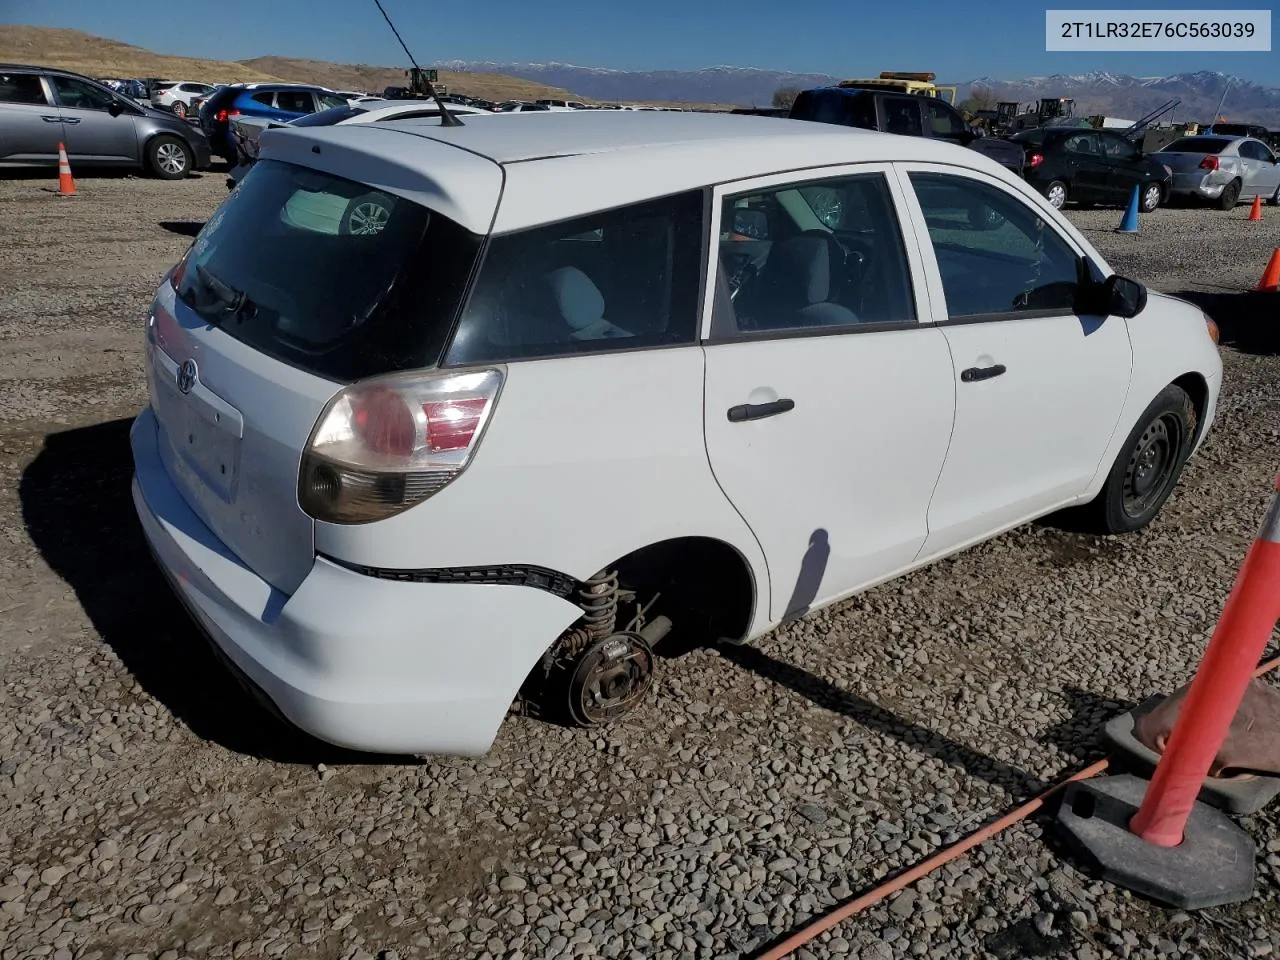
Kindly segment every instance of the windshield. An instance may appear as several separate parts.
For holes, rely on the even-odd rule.
[[[1190,137],[1177,140],[1164,147],[1160,152],[1173,153],[1218,154],[1230,144],[1230,140],[1207,137]]]
[[[178,275],[178,298],[205,321],[274,358],[329,379],[348,381],[378,374],[434,365],[459,307],[481,240],[450,220],[419,205],[353,181],[275,160],[263,160],[254,165],[197,236]]]

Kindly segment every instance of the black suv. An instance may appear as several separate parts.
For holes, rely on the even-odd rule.
[[[1172,184],[1172,171],[1146,154],[1129,138],[1113,131],[1066,127],[1041,127],[1016,134],[1010,139],[1025,150],[1027,156],[1026,179],[1059,209],[1068,199],[1084,204],[1123,206],[1129,204],[1135,185],[1139,188],[1141,210],[1148,212],[1154,210],[1168,197]]]
[[[973,129],[950,103],[937,97],[900,93],[881,89],[841,86],[805,90],[798,95],[789,113],[790,118],[844,125],[895,134],[941,139],[974,149],[1021,177],[1026,154],[1021,148],[1005,140],[984,137]]]

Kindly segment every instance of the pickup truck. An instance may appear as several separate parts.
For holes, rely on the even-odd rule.
[[[937,138],[960,144],[987,156],[1019,176],[1024,174],[1025,151],[1018,145],[1006,140],[983,135],[970,126],[956,108],[940,97],[901,93],[879,88],[846,85],[804,90],[797,96],[789,113],[791,119],[832,123],[895,134]]]

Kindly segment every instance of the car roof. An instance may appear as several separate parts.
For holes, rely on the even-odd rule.
[[[930,138],[900,136],[811,121],[711,113],[578,111],[540,116],[539,120],[516,123],[489,114],[467,115],[459,126],[441,126],[435,118],[288,129],[269,129],[262,134],[260,156],[315,167],[426,203],[477,233],[504,233],[714,185],[786,172],[838,165],[895,162],[936,162],[987,174],[1008,183],[1015,179],[996,162],[971,149]],[[495,219],[498,186],[490,196],[480,184],[504,184]]]

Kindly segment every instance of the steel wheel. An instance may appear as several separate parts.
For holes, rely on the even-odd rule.
[[[1046,193],[1046,197],[1054,208],[1060,209],[1064,206],[1067,196],[1066,185],[1058,181],[1055,181],[1048,186]]]
[[[1148,512],[1152,504],[1162,500],[1175,479],[1183,442],[1183,429],[1181,421],[1171,413],[1167,413],[1150,422],[1134,447],[1127,465],[1123,481],[1121,504],[1126,516],[1137,518]]]
[[[1145,212],[1150,212],[1156,210],[1160,203],[1162,198],[1162,190],[1158,184],[1150,184],[1145,188],[1142,198],[1142,207]]]

